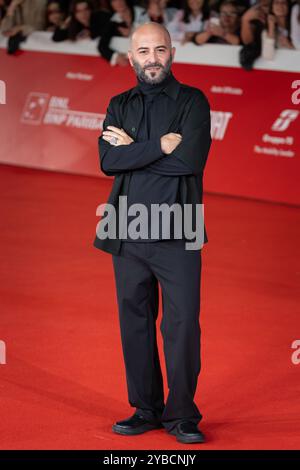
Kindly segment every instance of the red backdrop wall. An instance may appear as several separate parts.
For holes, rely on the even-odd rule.
[[[76,173],[105,176],[99,171],[97,141],[110,97],[135,85],[136,79],[130,67],[119,68],[112,67],[99,57],[27,51],[16,57],[8,56],[2,48],[0,52],[0,79],[6,83],[6,104],[0,105],[0,161],[20,165]],[[266,70],[255,70],[247,72],[239,68],[175,63],[172,70],[179,81],[202,89],[210,101],[212,113],[212,132],[213,142],[205,174],[205,187],[207,191],[295,204],[300,204],[300,186],[299,182],[300,168],[300,73]]]

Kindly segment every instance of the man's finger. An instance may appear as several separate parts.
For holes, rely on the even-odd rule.
[[[113,137],[103,135],[102,138],[105,140],[110,142],[112,138]]]
[[[112,131],[103,131],[103,135],[110,137],[114,137],[119,138],[122,136],[122,137],[124,136],[120,134]]]
[[[174,137],[182,138],[181,134],[177,133],[170,133],[171,136],[176,136]]]
[[[103,135],[102,138],[107,141],[111,142],[115,142],[116,141],[116,136],[111,136]],[[120,138],[118,138],[117,137],[118,141],[120,141]]]
[[[122,135],[122,137],[125,133],[126,135],[125,131],[114,126],[107,126],[107,129],[109,129],[115,132],[119,135]]]

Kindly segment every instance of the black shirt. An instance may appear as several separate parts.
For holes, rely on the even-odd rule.
[[[128,195],[131,179],[135,172],[143,168],[155,174],[169,176],[180,176],[180,187],[179,192],[180,204],[183,208],[187,203],[193,210],[197,210],[197,205],[202,203],[203,189],[203,174],[211,144],[210,127],[210,107],[207,99],[200,89],[181,83],[174,76],[161,94],[164,99],[152,102],[155,118],[150,125],[150,139],[140,142],[136,139],[143,120],[143,101],[141,90],[137,86],[112,97],[109,102],[102,127],[104,131],[112,125],[124,130],[134,141],[128,145],[112,145],[100,135],[98,139],[100,169],[104,174],[114,177],[113,185],[107,203],[107,208],[97,226],[94,247],[115,255],[119,254],[122,243],[122,239],[118,230],[120,211],[120,197]],[[183,136],[180,143],[170,155],[161,154],[160,138],[169,132],[179,133]],[[181,173],[177,166],[178,160],[185,165]],[[204,225],[204,244],[208,241],[206,229]],[[189,171],[185,173],[187,166]]]
[[[137,170],[133,172],[130,183],[127,202],[128,208],[137,203],[143,204],[147,208],[148,216],[148,231],[144,232],[141,230],[147,228],[138,226],[135,231],[140,232],[140,238],[136,239],[131,239],[128,229],[126,242],[151,242],[163,239],[174,239],[174,214],[170,211],[170,233],[166,232],[162,233],[162,219],[157,221],[159,225],[155,228],[159,231],[158,236],[151,238],[151,205],[165,203],[171,206],[175,203],[179,203],[178,192],[179,191],[180,175],[190,173],[190,169],[180,160],[175,160],[170,168],[166,171],[160,172],[160,165],[164,165],[168,155],[164,154],[161,149],[160,142],[153,142],[153,152],[157,154],[157,147],[159,144],[159,150],[162,157],[158,164],[153,165],[154,172],[148,167]],[[170,74],[161,82],[157,84],[149,84],[138,79],[138,86],[143,98],[143,117],[136,140],[138,142],[149,141],[151,125],[154,125],[157,112],[163,112],[163,106],[164,100],[169,99],[167,95],[163,93],[165,88],[174,78],[171,71]],[[127,229],[132,221],[136,219],[136,215],[128,216]],[[168,219],[164,217],[164,230],[166,230],[168,225]],[[152,106],[155,99],[156,103],[156,111],[154,114]]]

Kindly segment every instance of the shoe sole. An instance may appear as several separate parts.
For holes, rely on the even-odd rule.
[[[187,437],[179,436],[175,430],[170,430],[172,431],[168,431],[168,433],[175,436],[178,442],[184,443],[186,444],[191,443],[204,443],[205,441],[205,437],[200,437],[195,435],[194,437]]]
[[[176,436],[177,441],[185,444],[202,443],[206,442],[204,438],[199,438],[198,436],[186,438],[178,436]]]
[[[162,428],[162,426],[154,425],[153,425],[149,423],[138,428],[134,429],[125,429],[124,427],[117,425],[116,424],[112,426],[112,429],[114,433],[122,435],[137,435],[142,434],[149,431]]]

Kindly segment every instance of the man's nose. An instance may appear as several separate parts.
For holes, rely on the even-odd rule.
[[[158,62],[158,58],[157,53],[156,51],[152,51],[151,53],[150,51],[149,58],[149,62],[150,64]]]

